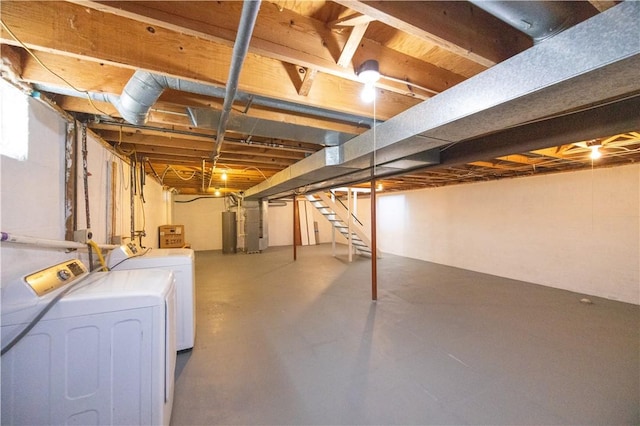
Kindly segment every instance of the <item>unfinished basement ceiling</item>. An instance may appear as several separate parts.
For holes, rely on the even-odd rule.
[[[615,12],[618,2],[600,1],[554,2],[391,2],[342,0],[261,2],[253,25],[240,24],[244,3],[235,1],[124,1],[2,1],[2,76],[34,89],[62,109],[88,123],[90,130],[126,157],[135,156],[161,184],[185,194],[246,191],[261,194],[254,188],[268,186],[271,179],[279,181],[318,156],[325,158],[360,139],[368,140],[374,121],[379,129],[403,127],[396,117],[458,85],[472,88],[473,78],[530,49],[539,48],[567,30],[600,15]],[[471,133],[476,135],[463,143],[444,143],[437,148],[438,160],[395,162],[381,178],[385,190],[401,190],[637,162],[640,158],[640,124],[637,119],[638,87],[556,117],[546,117],[547,124],[519,123],[518,129]],[[151,102],[142,123],[124,120],[117,101],[123,100],[127,83],[144,71],[164,82]],[[219,127],[225,101],[238,33],[250,38],[247,56],[242,58],[236,95],[222,133]],[[376,107],[359,99],[362,86],[355,71],[369,58],[378,61],[382,78],[376,83]],[[367,181],[367,172],[355,172],[337,181],[329,169],[317,172],[317,186]],[[625,4],[627,14],[638,22],[638,4]],[[567,52],[566,60],[579,65],[581,52]],[[401,153],[408,145],[417,153],[420,140],[398,144]],[[297,184],[291,180],[283,191],[267,191],[271,197],[284,194]],[[600,145],[601,159],[591,160],[592,145]],[[640,80],[637,69],[629,68],[625,78]],[[351,166],[352,170],[367,169],[367,162]],[[594,72],[593,85],[605,84]],[[216,157],[216,141],[224,137]],[[624,117],[612,124],[608,117]]]

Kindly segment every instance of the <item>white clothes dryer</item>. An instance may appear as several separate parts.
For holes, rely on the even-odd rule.
[[[2,285],[2,384],[2,425],[64,424],[105,425],[125,424],[134,425],[169,425],[172,410],[176,356],[175,343],[175,287],[173,273],[161,270],[144,270],[89,273],[79,260],[71,260]],[[52,306],[24,337],[7,350],[8,345],[45,306]],[[68,292],[53,305],[48,304],[64,292]]]
[[[111,270],[162,269],[172,270],[176,279],[177,319],[176,347],[178,351],[190,349],[194,347],[196,330],[195,279],[194,251],[190,249],[175,248],[171,249],[142,249],[134,243],[130,243],[121,246],[109,252],[106,259],[107,267]]]

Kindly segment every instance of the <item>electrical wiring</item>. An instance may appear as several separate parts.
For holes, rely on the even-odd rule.
[[[162,181],[160,177],[155,170],[150,160],[147,158],[146,160],[149,165],[150,169],[151,170],[153,174],[159,182],[161,185],[162,183]]]
[[[146,228],[146,217],[144,205],[144,201],[141,197],[140,199],[139,197],[141,210],[142,216],[142,231],[145,232]]]
[[[124,165],[125,163],[123,159],[119,157],[120,161],[121,181],[122,186],[125,191],[129,189],[130,188],[130,184],[128,184],[124,178]]]
[[[166,174],[168,171],[172,171],[176,174],[178,178],[184,181],[188,181],[194,178],[197,172],[194,171],[190,177],[188,178],[184,178],[180,175],[179,171],[174,168],[173,166],[169,165],[165,170],[162,175],[161,182],[164,183],[164,178]]]
[[[174,203],[190,203],[196,201],[200,199],[215,199],[220,197],[204,196],[200,196],[189,200],[174,200]]]
[[[128,156],[137,155],[135,147],[130,151],[125,150],[121,147],[122,143],[122,126],[120,126],[119,129],[119,137],[117,145],[113,148],[119,153]]]
[[[260,169],[254,166],[249,166],[245,168],[241,171],[243,172],[250,169],[253,169],[259,172],[265,180],[269,180],[268,179]]]
[[[94,103],[90,96],[89,92],[85,90],[78,89],[71,83],[63,77],[51,69],[41,61],[39,57],[20,40],[6,24],[1,18],[0,23],[2,26],[17,43],[41,66],[47,71],[62,81],[71,88],[76,91],[85,94],[90,104],[95,110],[104,115],[112,118],[110,114],[98,108]]]
[[[137,257],[143,256],[145,255],[152,250],[152,248],[148,248],[144,250],[144,252],[132,255],[133,256],[126,257],[117,263],[113,265],[112,265],[111,269],[114,270],[116,267],[130,259]]]

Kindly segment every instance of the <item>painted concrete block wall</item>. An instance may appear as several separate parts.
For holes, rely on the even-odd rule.
[[[222,212],[227,210],[225,203],[223,198],[213,198],[215,197],[201,198],[192,202],[183,202],[198,198],[195,196],[179,195],[175,195],[173,199],[173,219],[171,224],[181,225],[185,225],[185,236],[186,240],[194,250],[222,250]]]
[[[65,147],[67,123],[60,115],[38,101],[25,96],[28,102],[29,125],[28,130],[29,156],[21,161],[0,155],[0,178],[1,188],[0,223],[2,232],[56,240],[65,240]],[[89,188],[91,227],[94,234],[93,239],[98,243],[108,243],[106,236],[111,220],[107,221],[110,184],[107,178],[113,160],[118,164],[117,204],[115,233],[129,237],[130,221],[129,196],[129,166],[92,138],[89,133],[87,142],[88,150]],[[2,281],[16,279],[23,275],[71,258],[79,259],[88,265],[88,256],[86,250],[67,253],[63,250],[4,243],[0,247]],[[147,229],[165,222],[167,210],[163,202],[161,185],[151,179],[147,179],[145,189],[146,202],[145,207]],[[78,191],[77,221],[79,229],[86,228],[83,178],[79,172],[77,185]],[[157,232],[150,232],[149,236],[142,243],[150,247],[157,247]],[[3,126],[14,126],[16,130],[26,132],[16,124],[3,122]]]
[[[378,203],[378,245],[386,252],[573,291],[632,303],[640,304],[640,165],[618,167],[506,180],[380,195]]]
[[[130,177],[131,167],[126,162],[109,150],[93,137],[90,131],[87,136],[88,156],[87,154],[90,218],[90,223],[94,241],[102,243],[109,243],[111,234],[123,236],[125,241],[129,241],[131,234],[131,209],[130,192],[131,188]],[[139,185],[134,197],[135,231],[144,231],[145,235],[142,239],[142,245],[146,247],[159,248],[158,227],[167,223],[168,219],[166,205],[170,204],[168,195],[157,181],[148,177],[145,181],[141,197]],[[79,193],[77,210],[78,230],[87,228],[82,161],[77,164],[78,188]],[[115,230],[111,230],[111,178],[115,178],[115,202],[116,206],[115,217]],[[136,237],[136,242],[140,244],[140,239]]]
[[[269,206],[269,246],[281,246],[292,245],[293,239],[293,209],[291,201],[287,201],[285,206]],[[313,222],[318,222],[318,238],[320,243],[330,243],[332,240],[332,224],[309,202],[305,200],[301,201],[300,216],[302,221],[305,216],[305,212],[308,213],[310,218],[308,222],[309,229],[308,233],[313,233]],[[346,244],[346,240],[340,233],[336,232],[336,242],[340,244]],[[307,223],[301,223],[301,227],[307,226]]]
[[[293,245],[293,207],[291,202],[286,202],[285,206],[277,205],[270,205],[268,208],[268,213],[269,223],[268,227],[269,241],[269,247]]]
[[[1,187],[0,210],[1,231],[19,235],[35,236],[45,239],[64,240],[65,232],[64,193],[64,154],[66,123],[56,114],[33,99],[29,99],[28,150],[28,157],[22,161],[0,155],[0,183]],[[4,243],[0,246],[1,264],[1,283],[70,258],[76,258],[77,254],[68,254],[61,250],[51,250],[22,245]],[[18,126],[15,122],[3,122],[3,126]],[[19,132],[25,132],[23,128],[15,128]]]

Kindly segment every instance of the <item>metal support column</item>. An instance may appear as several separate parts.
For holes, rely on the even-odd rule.
[[[348,194],[347,200],[348,220],[347,224],[348,230],[348,262],[351,263],[353,258],[353,249],[352,240],[351,217],[352,212],[351,211],[351,188],[347,188],[348,190],[347,194]]]
[[[332,256],[336,258],[336,229],[335,222],[332,222]],[[335,203],[335,195],[332,191],[331,194],[331,201]]]
[[[293,239],[293,260],[296,261],[297,259],[297,249],[296,240],[297,228],[296,224],[297,224],[296,218],[298,217],[298,206],[297,201],[295,195],[293,197],[293,221],[292,219],[293,227],[293,231],[292,235]]]
[[[377,240],[376,231],[377,227],[376,212],[376,182],[374,178],[371,181],[371,243],[372,275],[372,300],[375,301],[377,300]]]

